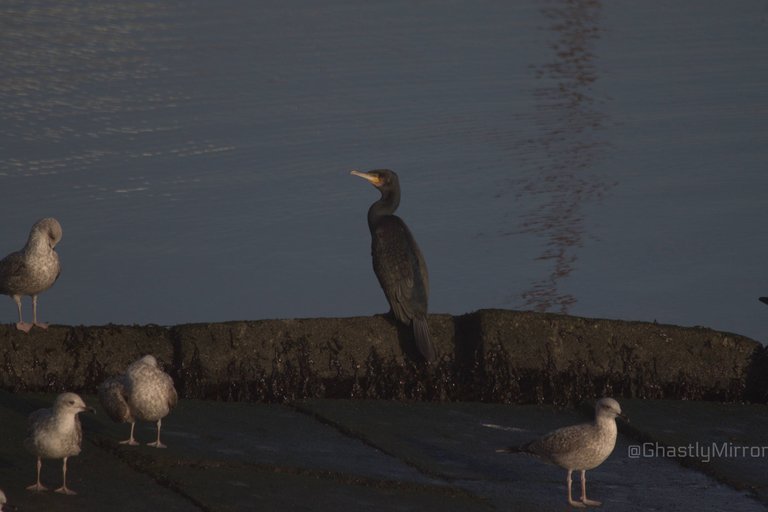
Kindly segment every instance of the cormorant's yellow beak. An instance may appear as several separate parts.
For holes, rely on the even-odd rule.
[[[353,170],[349,173],[362,178],[372,183],[373,185],[378,187],[382,184],[382,180],[379,176],[357,171],[358,170]]]

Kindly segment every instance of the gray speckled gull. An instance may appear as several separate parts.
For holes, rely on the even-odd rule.
[[[40,409],[32,413],[29,417],[29,435],[24,442],[25,447],[33,454],[37,456],[37,483],[26,488],[35,491],[44,491],[48,489],[41,484],[40,475],[42,464],[41,459],[63,459],[62,473],[63,477],[63,485],[54,492],[72,495],[77,493],[68,489],[66,482],[67,466],[67,458],[80,454],[82,439],[82,428],[78,417],[79,413],[87,410],[92,411],[76,393],[63,393],[58,396],[52,408]]]
[[[37,299],[38,295],[52,286],[60,275],[61,267],[55,247],[62,237],[62,227],[55,218],[45,218],[36,222],[31,229],[28,240],[24,248],[19,251],[11,253],[0,261],[0,294],[10,295],[17,304],[19,319],[16,328],[28,333],[33,325],[46,329],[47,324],[37,322]],[[33,305],[33,320],[32,324],[23,322],[21,297],[25,295],[31,296]]]
[[[0,512],[3,512],[3,508],[6,503],[7,503],[7,499],[6,496],[2,490],[0,490]]]
[[[586,484],[585,473],[603,463],[614,449],[617,436],[617,428],[615,420],[617,416],[625,418],[617,401],[611,398],[602,398],[597,402],[594,422],[564,427],[521,446],[496,450],[499,452],[532,454],[567,470],[568,503],[573,507],[582,508],[586,506],[600,506],[601,502],[588,499],[586,495]],[[579,502],[572,500],[572,473],[575,469],[580,471],[581,489],[581,497]]]
[[[163,448],[167,447],[160,440],[160,435],[162,420],[177,403],[178,397],[171,377],[160,369],[156,360],[152,355],[146,355],[129,366],[125,374],[108,379],[100,385],[98,392],[100,401],[111,418],[117,422],[131,422],[131,436],[120,444],[139,445],[134,438],[135,421],[157,421],[157,440],[147,445]]]

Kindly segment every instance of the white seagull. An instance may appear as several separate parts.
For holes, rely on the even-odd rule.
[[[125,374],[108,379],[101,384],[98,391],[99,399],[110,417],[118,423],[131,422],[131,431],[129,439],[119,443],[135,446],[139,444],[134,438],[135,421],[157,421],[157,440],[147,444],[161,449],[166,447],[160,440],[160,435],[162,418],[168,415],[171,409],[177,404],[178,396],[171,377],[160,369],[154,356],[146,355],[133,363],[128,367]]]
[[[40,409],[32,413],[29,417],[28,437],[24,441],[25,447],[33,454],[37,456],[37,482],[26,489],[34,491],[44,491],[48,489],[40,483],[40,474],[43,458],[50,459],[63,459],[62,473],[63,477],[63,485],[54,492],[70,495],[77,494],[66,486],[67,458],[80,454],[82,441],[82,427],[77,415],[81,412],[88,411],[95,412],[92,408],[88,407],[76,393],[63,393],[58,396],[52,408]]]
[[[617,436],[617,429],[615,418],[619,416],[626,420],[617,401],[611,398],[602,398],[597,402],[594,422],[564,427],[550,433],[541,438],[529,442],[521,446],[501,449],[496,452],[515,453],[528,453],[539,457],[568,471],[567,477],[568,502],[572,507],[583,508],[587,506],[600,506],[601,502],[588,499],[586,495],[586,484],[585,473],[603,463],[614,449]],[[579,502],[572,500],[572,473],[575,469],[580,471],[581,489],[581,497]]]
[[[62,227],[55,218],[43,218],[35,223],[30,232],[28,241],[22,250],[11,253],[0,261],[0,294],[10,295],[17,305],[19,320],[16,324],[17,329],[28,333],[33,325],[45,329],[49,326],[37,321],[37,299],[38,295],[52,286],[60,275],[61,269],[58,255],[55,250],[55,246],[62,239]],[[32,324],[23,322],[21,297],[25,295],[31,296],[33,305],[33,320]]]

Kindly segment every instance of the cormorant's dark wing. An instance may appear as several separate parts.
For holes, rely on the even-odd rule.
[[[372,254],[374,270],[387,299],[397,319],[410,325],[412,318],[426,316],[428,302],[428,280],[427,269],[420,251],[408,228],[398,216],[388,215],[381,218],[372,232]]]

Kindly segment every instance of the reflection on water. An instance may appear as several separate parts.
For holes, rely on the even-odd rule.
[[[85,2],[38,3],[22,1],[4,3],[1,21],[3,48],[3,73],[0,77],[0,96],[2,100],[4,121],[1,133],[25,142],[42,141],[54,145],[72,137],[82,139],[85,146],[90,140],[113,135],[135,134],[154,129],[139,125],[113,126],[111,120],[112,115],[170,108],[177,99],[172,92],[156,90],[140,95],[126,93],[134,88],[135,84],[164,71],[148,51],[157,35],[165,32],[163,4]],[[87,162],[98,156],[83,150],[83,159]],[[77,123],[87,117],[90,126],[84,130]],[[51,161],[45,161],[48,168],[55,167]]]
[[[537,205],[522,216],[519,232],[535,234],[545,240],[544,250],[536,259],[546,262],[550,270],[549,274],[535,279],[522,294],[524,307],[540,311],[552,311],[567,313],[577,299],[574,295],[560,291],[560,283],[574,271],[582,241],[588,234],[582,210],[585,203],[599,200],[611,186],[604,177],[594,171],[593,165],[606,145],[599,131],[608,123],[589,87],[598,79],[593,49],[601,31],[599,23],[601,4],[598,0],[565,0],[542,10],[550,23],[549,28],[556,39],[552,45],[553,61],[533,68],[540,85],[534,92],[537,114],[535,118],[537,135],[529,140],[527,151],[537,155],[535,170],[519,182],[519,198],[524,195],[534,196]]]
[[[283,317],[368,315],[388,308],[372,273],[365,213],[376,194],[348,177],[349,169],[390,167],[399,173],[404,197],[399,212],[411,227],[430,266],[430,311],[455,314],[486,307],[519,307],[594,316],[708,325],[763,338],[768,316],[756,297],[765,294],[765,239],[755,225],[764,217],[765,155],[768,66],[763,3],[749,0],[737,11],[716,0],[649,1],[529,0],[502,2],[392,0],[388,2],[201,0],[180,3],[133,0],[12,0],[0,4],[0,254],[20,249],[34,220],[53,215],[63,223],[62,277],[42,299],[42,319],[56,323],[173,323]],[[0,322],[14,320],[12,301],[0,298]]]

